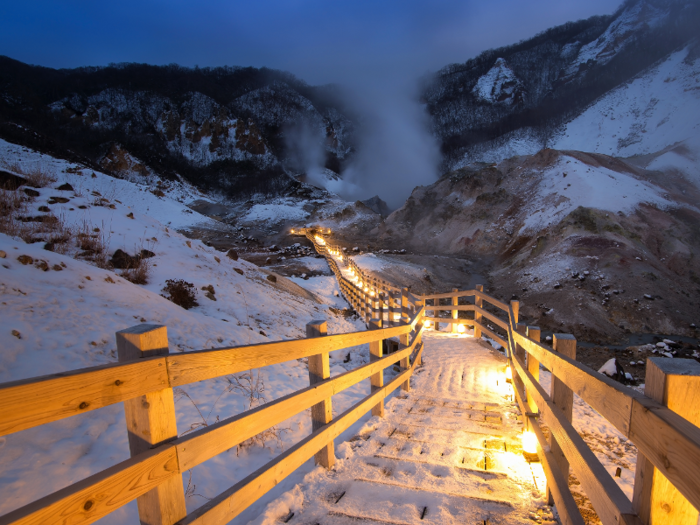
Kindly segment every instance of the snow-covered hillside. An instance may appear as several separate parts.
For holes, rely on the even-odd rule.
[[[27,243],[0,233],[0,331],[3,335],[0,357],[0,383],[8,381],[116,362],[115,332],[144,322],[167,325],[171,353],[304,337],[306,323],[315,319],[327,319],[330,334],[363,329],[359,322],[330,311],[328,304],[338,305],[338,289],[332,275],[293,282],[278,275],[275,283],[267,279],[270,273],[242,260],[233,260],[198,241],[190,240],[176,231],[199,225],[218,229],[226,226],[191,211],[180,201],[207,198],[184,185],[174,185],[160,198],[154,188],[121,180],[5,142],[0,142],[0,160],[4,169],[20,174],[38,168],[55,179],[27,203],[27,216],[51,215],[59,218],[65,230],[87,232],[101,239],[110,255],[119,248],[133,255],[145,248],[156,255],[149,258],[148,284],[136,286],[121,276],[121,270],[101,269],[85,260],[75,259],[77,235],[58,253],[44,249],[44,242]],[[1,515],[126,459],[129,455],[123,407],[119,404],[0,438]],[[310,432],[310,418],[304,413],[283,424],[278,431],[279,440],[269,436],[265,447],[254,445],[234,449],[193,469],[191,479],[184,478],[190,511],[237,481]],[[223,377],[185,386],[175,392],[179,434],[247,409],[249,396]],[[268,401],[309,385],[307,368],[304,360],[271,366],[259,371],[265,387],[259,392]],[[183,279],[196,287],[198,306],[188,311],[160,296],[167,279]],[[331,353],[332,376],[368,360],[367,349],[354,348]],[[359,385],[334,398],[334,409],[341,411],[366,393],[367,386]],[[105,518],[104,523],[133,523],[138,521],[134,502]],[[257,513],[255,506],[238,519],[244,523]],[[313,467],[311,463],[300,470],[299,477]],[[68,182],[74,190],[56,189]]]
[[[700,185],[700,121],[696,118],[700,111],[700,61],[693,47],[686,47],[628,83],[612,91],[594,103],[579,116],[567,124],[561,136],[555,140],[553,147],[557,149],[574,149],[601,153],[621,157],[649,155],[646,159],[638,160],[650,169],[679,168],[696,183]]]

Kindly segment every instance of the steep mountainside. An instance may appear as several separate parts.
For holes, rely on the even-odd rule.
[[[306,167],[295,161],[297,154],[287,137],[296,127],[303,126],[314,146],[321,151],[319,162],[337,173],[341,164],[352,152],[354,124],[341,107],[336,87],[330,86],[319,88],[309,86],[287,73],[265,69],[241,68],[189,69],[173,65],[162,67],[132,64],[70,70],[56,70],[30,66],[0,56],[0,137],[59,154],[68,149],[77,157],[116,174],[129,175],[153,172],[172,177],[178,173],[199,186],[222,191],[230,196],[259,192],[273,193],[289,189],[294,183],[288,175],[300,175]]]
[[[619,159],[605,155],[546,149],[535,155],[513,158],[496,165],[473,166],[449,173],[431,186],[416,188],[404,206],[390,215],[375,231],[381,244],[422,253],[441,254],[489,263],[492,289],[498,296],[524,299],[525,315],[535,320],[546,330],[568,330],[587,338],[618,338],[627,331],[693,335],[700,297],[700,188],[677,185],[677,181],[663,172],[643,170]]]
[[[463,64],[450,65],[442,70],[425,85],[424,98],[432,118],[434,132],[441,141],[447,171],[490,155],[503,159],[514,149],[525,146],[536,151],[547,145],[565,121],[580,114],[587,105],[687,44],[695,37],[700,21],[700,1],[684,2],[673,0],[627,0],[614,15],[573,22],[550,29],[528,40],[508,47],[487,51]],[[575,145],[576,149],[586,149],[581,145]]]

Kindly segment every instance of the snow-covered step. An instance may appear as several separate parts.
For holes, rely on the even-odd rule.
[[[331,517],[342,516],[382,523],[431,524],[460,523],[481,523],[488,519],[497,524],[511,515],[517,516],[520,512],[517,506],[507,501],[491,498],[486,489],[474,492],[473,498],[460,492],[450,493],[428,484],[422,486],[398,480],[380,478],[375,480],[358,480],[349,486],[344,496],[329,513]]]

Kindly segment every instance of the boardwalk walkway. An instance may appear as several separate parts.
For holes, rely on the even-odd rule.
[[[471,337],[427,332],[424,336],[423,364],[413,377],[411,392],[401,392],[386,402],[385,418],[372,417],[352,440],[337,447],[338,462],[331,471],[315,468],[295,490],[297,503],[281,520],[291,524],[317,525],[366,523],[388,524],[489,524],[554,523],[553,515],[545,504],[545,478],[539,463],[526,463],[521,451],[517,406],[511,401],[512,389],[505,379],[506,358],[485,344]]]

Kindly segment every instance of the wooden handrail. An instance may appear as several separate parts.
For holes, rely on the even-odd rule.
[[[111,364],[37,377],[0,384],[0,436],[16,432],[127,400],[150,392],[159,390],[169,383],[164,357],[153,357],[126,364]]]
[[[420,359],[422,347],[418,351],[411,368],[395,377],[389,384],[371,394],[339,416],[326,426],[318,430],[226,491],[200,507],[186,517],[177,525],[205,525],[213,523],[225,523],[233,519],[249,506],[299,467],[329,441],[335,438],[348,428],[364,414],[409,378]]]

